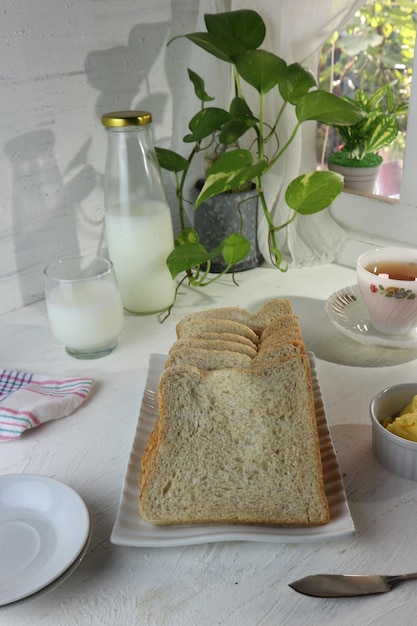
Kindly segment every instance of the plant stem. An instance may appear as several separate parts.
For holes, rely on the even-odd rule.
[[[269,170],[271,167],[280,157],[286,150],[287,148],[292,142],[300,126],[300,122],[297,122],[289,138],[285,144],[284,145],[273,158],[270,163],[268,167]]]
[[[178,179],[178,175],[179,174],[175,173],[176,185],[176,192],[179,205],[179,213],[181,229],[185,229],[185,218],[184,203],[183,190],[186,178],[192,161],[195,155],[198,151],[198,143],[193,148],[187,160],[188,164],[186,168],[183,170],[182,175],[180,179]]]
[[[262,91],[260,94],[260,99],[259,110],[260,108],[259,117],[259,122],[260,132],[258,136],[258,159],[263,161],[264,157],[264,97]]]
[[[235,65],[233,65],[234,87],[235,85],[235,95],[243,99],[243,95],[241,87],[240,78],[237,69]]]
[[[280,120],[286,107],[287,103],[288,102],[284,101],[279,111],[276,119],[275,122],[272,127],[270,133],[267,138],[266,136],[266,140],[267,142],[274,133],[275,133]]]
[[[275,229],[267,204],[262,187],[261,181],[261,177],[257,176],[256,180],[256,184],[258,196],[260,200],[264,215],[268,226],[269,234],[269,247],[271,262],[278,268],[280,268],[281,262],[281,257],[277,254],[278,248],[276,240]]]

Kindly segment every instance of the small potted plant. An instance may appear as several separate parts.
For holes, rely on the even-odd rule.
[[[355,103],[318,89],[313,74],[296,62],[290,65],[274,54],[260,48],[265,38],[266,28],[262,17],[253,10],[240,10],[223,13],[204,15],[207,31],[183,35],[193,43],[229,65],[233,74],[235,92],[228,109],[211,106],[212,98],[206,92],[204,80],[192,70],[187,70],[201,108],[189,122],[189,133],[182,139],[190,148],[187,158],[168,149],[156,148],[161,167],[172,172],[175,177],[181,227],[182,231],[176,239],[175,248],[166,261],[174,278],[183,271],[193,285],[205,285],[216,279],[209,275],[211,260],[221,255],[226,263],[220,275],[234,270],[235,265],[247,255],[251,245],[239,231],[233,232],[211,250],[202,245],[195,229],[186,226],[184,207],[184,186],[192,161],[200,151],[212,147],[213,136],[219,145],[218,156],[208,170],[204,183],[195,202],[196,209],[210,199],[252,184],[268,227],[268,245],[271,264],[284,271],[286,266],[277,243],[277,232],[285,227],[299,215],[312,214],[328,207],[343,189],[343,178],[337,173],[326,171],[314,171],[297,177],[286,189],[285,200],[292,213],[285,223],[274,225],[263,190],[263,178],[278,161],[283,159],[301,124],[309,119],[337,127],[354,124],[367,115]],[[281,141],[277,132],[285,107],[293,107],[295,111],[294,127],[287,140]],[[265,101],[276,89],[280,94],[280,103],[271,120],[265,120]],[[258,105],[257,110],[252,110],[245,95],[249,90],[256,94]],[[241,140],[246,140],[246,148],[238,146]]]
[[[340,173],[344,176],[345,188],[369,193],[373,192],[375,184],[383,158],[378,152],[382,148],[387,147],[394,141],[399,132],[398,116],[406,114],[408,108],[405,102],[395,107],[391,88],[388,84],[379,88],[373,95],[369,96],[361,89],[357,90],[353,99],[346,97],[347,101],[354,103],[362,109],[366,115],[355,124],[348,126],[334,126],[343,142],[340,150],[327,156],[329,169]]]

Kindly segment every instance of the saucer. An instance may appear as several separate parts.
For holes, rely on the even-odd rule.
[[[29,474],[0,475],[0,544],[1,548],[0,571],[0,607],[13,603],[38,593],[46,588],[66,573],[73,571],[72,564],[79,563],[79,559],[88,543],[91,529],[89,510],[81,497],[67,485],[49,477]]]
[[[381,347],[405,349],[417,349],[417,329],[406,335],[386,335],[376,330],[372,325],[369,318],[369,314],[363,301],[360,294],[358,285],[352,285],[335,292],[328,299],[326,303],[326,311],[332,323],[345,335],[362,344]]]
[[[49,584],[34,593],[13,602],[7,604],[3,608],[13,608],[17,606],[21,606],[40,598],[43,597],[56,589],[68,579],[72,575],[82,562],[90,546],[92,535],[92,526],[90,526],[90,530],[86,542],[81,551],[73,563],[59,576]],[[2,606],[0,606],[1,611]]]

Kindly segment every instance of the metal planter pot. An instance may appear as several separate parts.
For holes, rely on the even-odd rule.
[[[235,232],[239,232],[250,242],[251,247],[247,256],[229,271],[237,272],[247,270],[261,265],[263,258],[259,250],[257,237],[258,223],[258,197],[254,187],[248,191],[224,193],[211,198],[198,207],[194,214],[194,227],[199,234],[200,242],[210,251],[215,249],[223,239]],[[210,271],[214,273],[220,273],[225,269],[226,265],[221,256],[212,259]],[[197,181],[195,190],[200,191],[204,181]]]

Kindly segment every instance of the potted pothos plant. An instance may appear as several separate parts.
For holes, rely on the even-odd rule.
[[[346,101],[356,104],[363,110],[365,116],[355,124],[348,126],[334,126],[342,142],[342,146],[338,152],[332,153],[327,157],[329,169],[340,173],[344,176],[346,188],[354,189],[372,193],[383,158],[377,151],[392,144],[399,132],[398,116],[407,114],[408,107],[405,102],[395,107],[393,95],[390,85],[386,84],[369,96],[361,88],[356,91],[353,99],[345,97]]]
[[[263,190],[263,178],[276,163],[285,158],[286,153],[302,123],[311,119],[337,127],[355,124],[366,115],[358,105],[318,88],[313,74],[298,63],[288,64],[275,54],[261,48],[266,32],[266,26],[261,16],[252,9],[204,15],[206,31],[181,35],[213,56],[229,65],[233,74],[234,94],[228,109],[212,106],[212,96],[207,94],[204,80],[195,72],[188,68],[188,74],[199,102],[199,109],[189,122],[189,133],[182,139],[190,149],[186,156],[167,149],[157,148],[157,155],[161,167],[174,173],[182,232],[175,239],[175,248],[168,258],[167,263],[173,278],[185,271],[190,283],[195,286],[206,285],[229,271],[249,253],[250,243],[237,231],[228,236],[213,250],[206,249],[200,242],[196,230],[186,226],[184,188],[192,161],[199,152],[212,146],[213,136],[221,147],[219,155],[208,170],[204,183],[195,202],[195,209],[211,198],[253,184],[268,227],[268,243],[270,262],[283,272],[287,267],[277,243],[277,232],[286,227],[299,215],[313,214],[329,206],[343,189],[343,177],[336,173],[327,171],[313,171],[299,176],[287,186],[285,200],[292,213],[288,220],[281,224],[274,224]],[[278,126],[286,107],[294,107],[296,116],[294,126],[287,140],[283,141],[278,135]],[[265,119],[265,99],[275,90],[279,91],[280,103],[270,120]],[[225,259],[225,269],[215,277],[209,275],[211,260],[220,254]],[[256,110],[251,109],[245,96],[248,89],[255,92],[258,105]],[[247,138],[250,134],[249,148],[239,147],[239,141]]]

